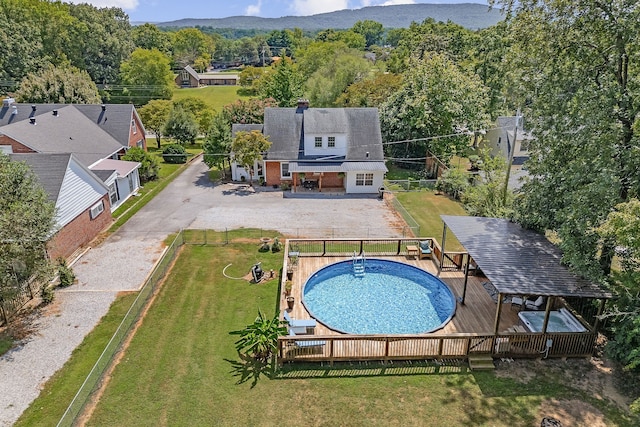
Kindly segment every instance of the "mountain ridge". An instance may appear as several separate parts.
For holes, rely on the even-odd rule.
[[[406,28],[413,22],[421,22],[429,18],[444,22],[450,21],[469,29],[480,29],[494,25],[504,18],[498,9],[491,9],[486,5],[475,3],[443,4],[421,4],[414,4],[379,6],[370,6],[358,9],[349,9],[307,16],[287,16],[276,18],[266,18],[251,16],[235,16],[223,18],[187,18],[154,24],[160,27],[208,27],[222,29],[230,28],[248,30],[276,30],[300,28],[311,31],[327,29],[342,29],[351,28],[357,21],[372,20],[381,23],[386,28]]]

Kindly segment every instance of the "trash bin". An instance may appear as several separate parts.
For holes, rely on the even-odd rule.
[[[385,189],[384,187],[380,187],[378,190],[378,198],[383,201]]]

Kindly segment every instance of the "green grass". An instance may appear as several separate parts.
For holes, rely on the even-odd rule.
[[[565,386],[561,377],[545,376],[525,384],[509,379],[499,379],[492,373],[471,373],[462,365],[453,364],[441,366],[425,363],[382,365],[376,364],[288,365],[276,373],[259,369],[254,364],[242,361],[234,349],[234,338],[227,333],[242,328],[253,321],[259,309],[269,316],[274,313],[278,294],[277,280],[261,285],[225,278],[221,271],[228,263],[227,275],[240,276],[246,274],[253,263],[261,261],[265,270],[281,268],[281,254],[259,253],[257,242],[214,247],[186,246],[157,298],[114,373],[106,390],[87,425],[96,426],[129,425],[211,425],[224,426],[247,425],[273,426],[282,425],[326,425],[357,426],[361,425],[502,426],[530,426],[537,416],[541,403],[548,398],[576,398],[595,404],[615,421],[613,425],[631,425],[628,421],[605,403],[591,399],[582,392]]]
[[[55,426],[62,416],[118,326],[138,293],[130,293],[119,296],[98,325],[73,352],[71,357],[63,367],[51,377],[42,390],[39,396],[22,415],[16,423],[14,427],[27,426]]]
[[[12,348],[13,344],[13,338],[10,336],[3,333],[0,333],[0,356],[2,355]]]
[[[195,88],[174,89],[172,101],[178,101],[188,97],[194,97],[202,100],[213,109],[218,112],[222,110],[222,107],[235,101],[238,99],[249,99],[249,97],[241,96],[237,92],[240,86],[205,86],[207,87]]]
[[[400,192],[395,194],[395,196],[419,225],[421,237],[435,237],[439,243],[442,243],[442,237],[444,225],[440,217],[441,214],[450,215],[467,215],[461,204],[451,199],[445,195],[439,195],[432,191],[422,191],[418,192]],[[457,251],[464,250],[452,232],[448,232],[447,237],[445,251]]]

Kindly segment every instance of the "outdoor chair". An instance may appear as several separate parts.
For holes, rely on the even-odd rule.
[[[305,341],[301,341],[295,340],[297,341],[294,341],[295,346],[299,348],[304,348],[315,347],[324,346],[326,343],[326,341],[322,340]],[[289,336],[291,337],[295,337],[296,333],[291,329],[289,331]]]
[[[317,323],[314,319],[301,319],[299,320],[291,318],[285,309],[283,317],[285,321],[289,324],[289,328],[290,332],[294,332],[299,334],[303,334],[307,333],[307,330],[315,328]]]
[[[424,241],[420,241],[419,246],[420,253],[419,254],[419,259],[431,259],[432,254],[432,250],[430,244],[431,243],[428,239]]]
[[[541,310],[543,305],[545,301],[544,297],[540,296],[534,301],[530,300],[526,300],[525,303],[525,307],[526,309],[535,310]]]

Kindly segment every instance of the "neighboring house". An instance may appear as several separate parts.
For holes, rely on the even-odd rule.
[[[52,236],[47,245],[47,251],[51,259],[66,258],[95,238],[98,234],[111,224],[112,218],[110,212],[109,190],[103,181],[77,159],[73,154],[41,153],[30,153],[28,154],[10,154],[11,161],[25,162],[39,179],[51,201],[55,203],[56,211],[56,228],[52,232]]]
[[[97,127],[108,133],[124,147],[122,154],[129,147],[139,147],[146,150],[146,132],[144,127],[135,107],[131,104],[33,104],[17,103],[11,98],[5,98],[0,109],[0,127],[34,118],[44,115],[53,115],[60,112],[62,108],[72,107],[83,115]]]
[[[513,149],[513,165],[521,165],[529,158],[528,149],[528,144],[531,139],[531,135],[524,129],[522,116],[520,118],[516,132],[516,116],[502,116],[497,119],[495,127],[487,131],[484,141],[481,146],[487,147],[491,150],[490,152],[492,156],[500,155],[508,160],[512,149]]]
[[[175,79],[175,83],[182,88],[194,88],[202,86],[225,85],[237,85],[239,80],[239,76],[235,74],[215,73],[204,73],[200,74],[195,71],[192,67],[187,65],[186,67],[179,72]]]
[[[378,111],[376,108],[308,108],[308,101],[301,100],[296,108],[265,108],[264,125],[248,124],[250,125],[234,124],[232,130],[234,135],[239,131],[260,130],[273,143],[262,161],[253,166],[253,179],[258,180],[262,178],[267,186],[291,183],[294,192],[305,181],[307,187],[316,188],[320,191],[333,189],[350,193],[376,193],[383,184],[384,175],[387,171],[384,161],[383,149]],[[232,164],[232,179],[238,181],[248,179],[248,172],[238,165]]]
[[[26,159],[43,182],[53,200],[62,207],[70,206],[74,209],[69,215],[65,209],[60,210],[58,222],[59,229],[50,244],[52,257],[67,256],[96,237],[112,221],[111,213],[125,201],[137,192],[140,186],[139,169],[140,163],[119,160],[130,147],[146,148],[145,131],[134,107],[130,105],[17,104],[10,98],[4,100],[0,113],[0,152]],[[49,178],[61,184],[70,182],[67,187],[47,187]],[[51,178],[43,168],[47,166],[53,167]],[[68,162],[63,167],[65,157]],[[90,216],[80,216],[82,212]],[[96,222],[99,213],[101,218]]]

